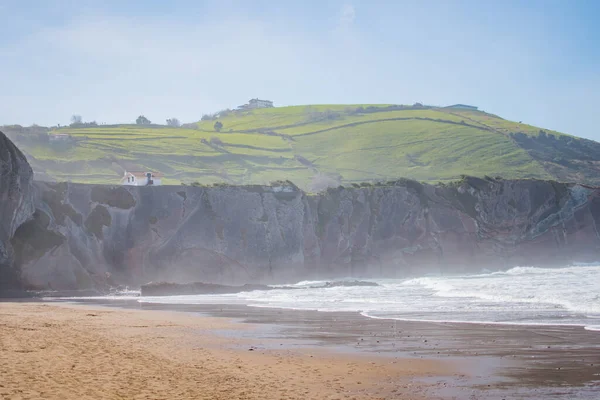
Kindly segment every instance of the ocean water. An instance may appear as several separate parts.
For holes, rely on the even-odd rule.
[[[468,275],[430,276],[408,279],[386,279],[370,280],[381,285],[377,287],[343,287],[323,288],[325,281],[306,281],[292,285],[296,290],[280,289],[233,294],[154,297],[139,298],[139,302],[171,304],[242,304],[257,307],[309,310],[328,312],[345,311],[359,312],[366,317],[400,320],[501,324],[542,325],[571,325],[582,326],[586,329],[600,331],[600,264],[553,268],[519,267],[503,272],[497,272]]]

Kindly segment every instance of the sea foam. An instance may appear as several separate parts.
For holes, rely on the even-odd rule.
[[[293,290],[274,286],[272,290],[218,295],[147,297],[139,298],[140,302],[174,304],[243,304],[256,307],[312,310],[328,312],[345,311],[362,313],[365,317],[418,321],[481,323],[528,325],[575,325],[598,331],[600,315],[600,265],[583,265],[558,268],[518,267],[502,272],[489,272],[467,275],[430,276],[407,279],[382,279],[372,280],[380,285],[373,287],[323,287],[327,281],[306,281],[295,284]]]

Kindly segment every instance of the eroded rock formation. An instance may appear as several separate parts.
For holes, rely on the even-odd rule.
[[[238,285],[248,283],[281,283],[307,279],[326,279],[336,277],[397,277],[428,272],[459,272],[509,268],[518,265],[563,265],[575,262],[600,261],[600,241],[596,226],[600,219],[600,189],[570,184],[531,180],[488,180],[469,178],[453,185],[441,186],[424,185],[408,180],[398,181],[395,185],[332,189],[320,195],[308,195],[292,187],[247,186],[243,187],[116,187],[70,184],[36,183],[36,216],[17,230],[13,242],[22,278],[29,288],[46,289],[101,288],[119,284],[137,286],[151,281],[202,282]]]
[[[18,227],[24,223],[34,212],[32,181],[33,173],[25,157],[4,134],[0,131],[0,291],[19,288],[19,271],[13,267],[13,251],[10,241]]]

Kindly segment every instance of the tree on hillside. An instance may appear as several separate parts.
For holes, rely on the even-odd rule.
[[[180,121],[176,118],[171,118],[166,120],[167,125],[173,127],[179,127],[181,126]]]
[[[145,116],[141,115],[136,119],[136,124],[141,125],[147,125],[151,124],[151,121],[146,118]]]
[[[214,127],[215,131],[220,132],[223,127],[223,125],[220,121],[216,121],[214,125]]]
[[[71,125],[78,125],[82,123],[82,116],[80,115],[72,115],[71,120]]]

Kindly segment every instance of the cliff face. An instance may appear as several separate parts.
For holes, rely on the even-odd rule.
[[[32,183],[33,173],[25,157],[4,134],[0,131],[0,291],[10,288],[15,289],[19,287],[19,275],[13,264],[13,251],[10,241],[18,227],[32,215],[34,210]]]
[[[430,186],[411,181],[399,181],[395,186],[336,189],[319,195],[309,196],[291,187],[117,187],[68,184],[35,183],[37,211],[32,219],[18,229],[12,242],[23,279],[30,288],[61,289],[100,287],[118,284],[135,286],[150,281],[199,281],[230,284],[281,282],[315,278],[374,276],[392,277],[429,272],[456,272],[508,268],[518,265],[559,265],[600,260],[600,240],[596,226],[600,219],[600,190],[576,185],[530,180],[508,181],[469,178],[453,186]]]

